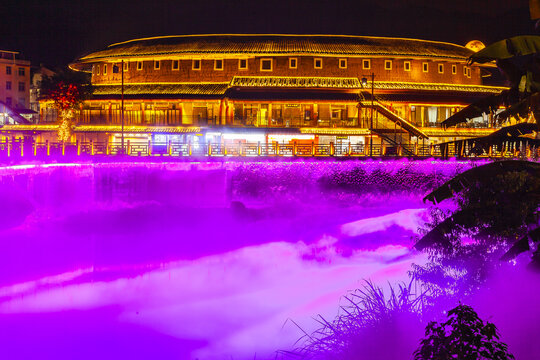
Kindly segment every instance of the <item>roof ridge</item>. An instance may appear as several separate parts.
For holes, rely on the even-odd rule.
[[[106,47],[108,48],[133,42],[142,41],[161,39],[178,38],[191,38],[214,37],[261,37],[265,36],[288,37],[325,37],[329,38],[333,37],[342,38],[365,39],[379,39],[400,40],[419,41],[421,42],[436,43],[455,46],[463,48],[467,48],[465,46],[449,42],[413,38],[395,37],[380,36],[360,35],[353,35],[321,34],[263,34],[259,33],[257,34],[194,34],[172,35],[157,36],[132,39],[111,44]]]

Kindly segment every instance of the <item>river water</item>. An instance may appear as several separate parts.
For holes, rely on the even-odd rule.
[[[476,164],[456,161],[291,161],[271,161],[166,163],[33,164],[0,168],[0,198],[4,215],[0,221],[0,357],[23,359],[96,359],[139,358],[186,359],[271,359],[278,349],[289,349],[302,333],[293,321],[308,333],[318,327],[311,317],[321,315],[331,320],[337,313],[342,296],[359,287],[366,278],[380,285],[406,280],[411,263],[424,263],[424,255],[411,250],[414,236],[427,218],[427,206],[421,198],[437,185]]]

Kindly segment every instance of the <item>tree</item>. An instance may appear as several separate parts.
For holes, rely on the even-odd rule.
[[[531,266],[540,267],[540,236],[539,219],[540,197],[540,164],[533,162],[512,160],[492,163],[473,168],[453,178],[427,195],[423,201],[429,200],[436,204],[448,199],[454,199],[456,209],[452,212],[435,211],[432,223],[428,225],[428,229],[416,243],[414,248],[429,252],[430,262],[423,266],[414,265],[413,273],[429,287],[434,295],[442,295],[469,294],[481,283],[494,268],[501,265],[501,260],[508,261],[525,252],[531,252]]]
[[[471,307],[461,304],[448,312],[449,319],[445,322],[441,324],[434,322],[429,322],[426,328],[425,334],[426,338],[421,340],[419,349],[414,352],[414,360],[448,360],[452,359],[467,360],[504,360],[515,359],[507,350],[507,345],[499,340],[499,336],[495,325],[489,322],[484,323],[477,314]]]
[[[69,141],[72,131],[73,121],[81,103],[85,100],[90,97],[92,91],[89,82],[88,76],[83,73],[76,72],[69,70],[61,70],[51,77],[44,76],[40,85],[41,91],[41,99],[53,101],[56,108],[59,112],[60,125],[58,131],[58,139],[61,141]]]

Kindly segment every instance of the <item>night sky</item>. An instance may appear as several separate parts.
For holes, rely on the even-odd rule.
[[[2,0],[0,7],[0,49],[19,51],[34,64],[43,63],[50,67],[62,67],[87,52],[100,49],[112,43],[142,37],[165,35],[220,33],[263,33],[338,34],[408,37],[445,41],[463,44],[474,38],[487,44],[508,37],[534,32],[534,22],[529,19],[528,0],[441,0],[375,1],[305,0],[293,1],[269,0],[258,2],[254,0],[209,0],[171,1],[149,0],[114,1],[90,0],[83,1],[69,0]]]

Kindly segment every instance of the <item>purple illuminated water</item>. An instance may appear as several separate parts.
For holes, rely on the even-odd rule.
[[[475,165],[469,162],[408,161],[280,162],[132,163],[30,165],[0,168],[2,216],[0,223],[2,244],[0,254],[0,358],[43,359],[111,359],[122,358],[233,359],[272,358],[276,349],[289,349],[302,333],[286,319],[292,319],[308,332],[317,327],[311,318],[319,313],[331,320],[337,313],[340,297],[369,279],[381,285],[406,279],[411,262],[422,263],[425,256],[410,250],[412,237],[426,218],[426,205],[421,201],[426,192],[450,177]]]

